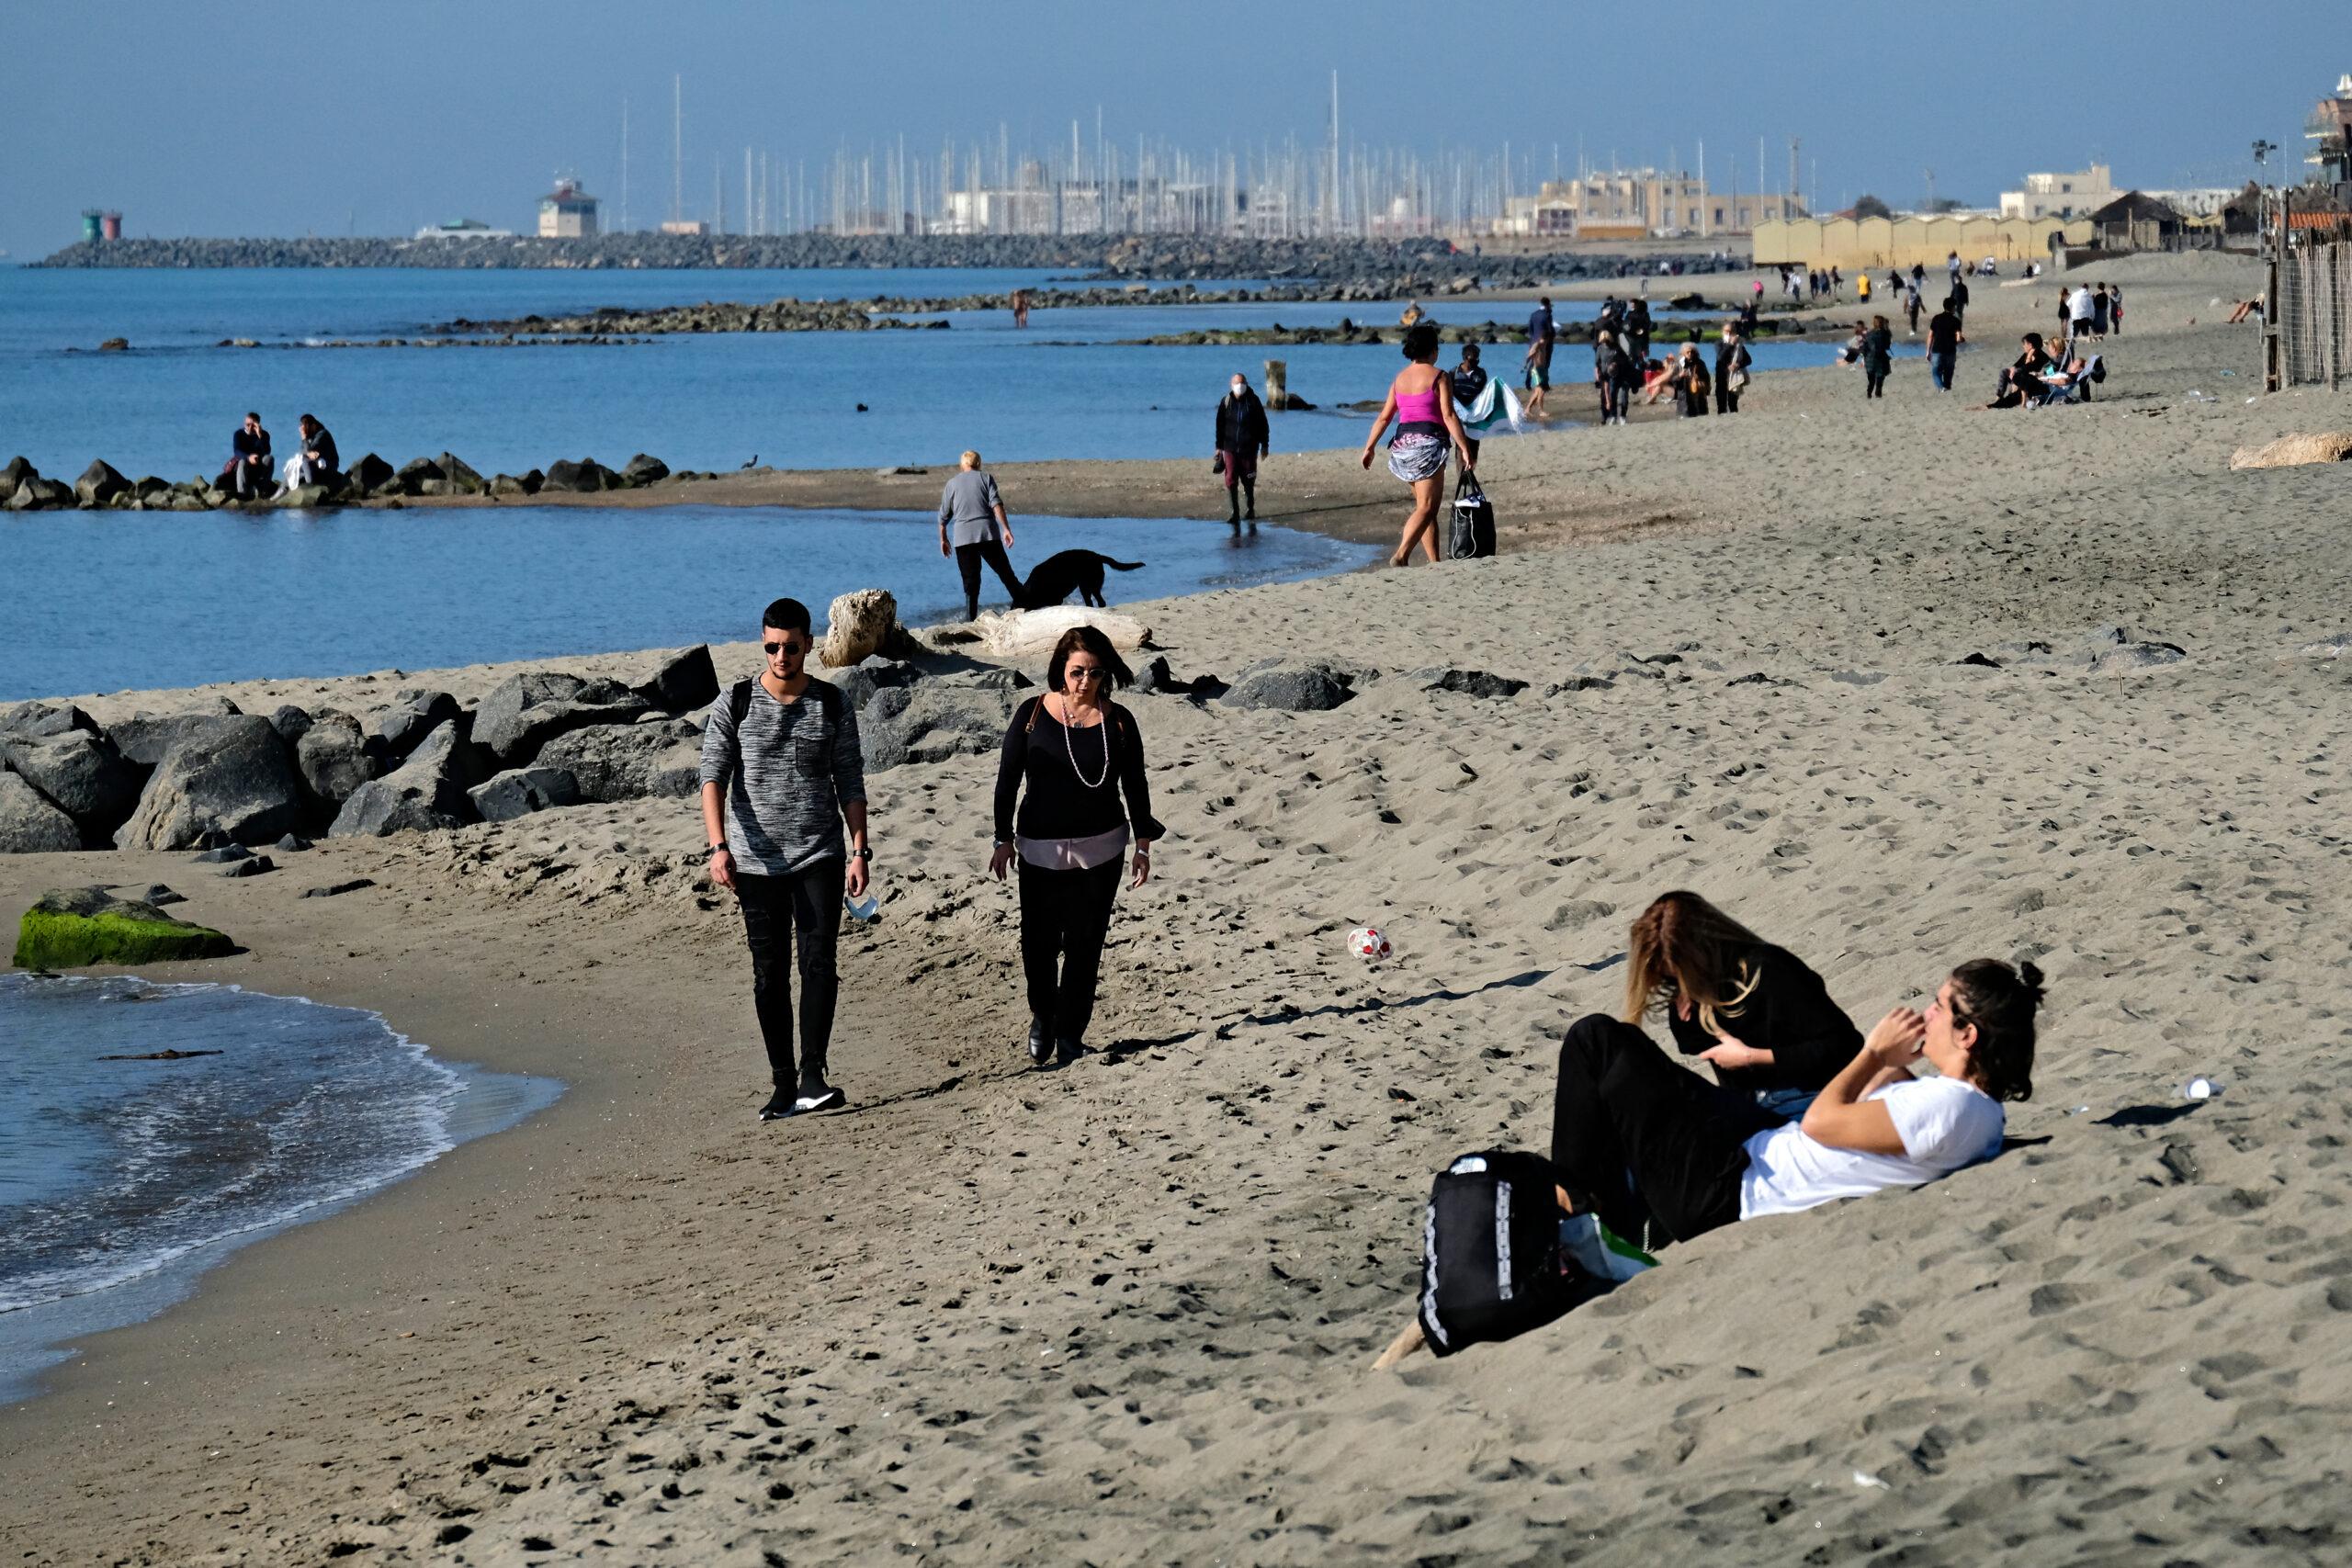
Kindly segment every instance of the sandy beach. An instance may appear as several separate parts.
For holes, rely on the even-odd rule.
[[[2352,397],[2310,389],[2259,400],[2256,333],[2217,323],[2256,281],[2245,259],[2149,257],[2107,266],[2128,308],[2093,405],[1972,413],[2055,287],[1976,288],[1958,394],[1938,397],[1915,360],[1869,405],[1856,371],[1772,372],[1736,415],[1488,442],[1502,558],[1126,605],[1186,677],[1285,654],[1379,671],[1330,713],[1246,712],[1176,696],[1135,696],[1168,840],[1114,922],[1091,1056],[1041,1074],[1022,1055],[1014,894],[984,877],[992,758],[898,767],[868,780],[883,918],[844,936],[833,1066],[852,1109],[771,1124],[736,913],[699,879],[701,829],[688,802],[582,807],[437,835],[323,842],[268,876],[220,881],[176,853],[0,857],[0,908],[63,885],[171,883],[245,953],[146,972],[368,1008],[447,1056],[565,1080],[556,1106],[334,1216],[248,1247],[155,1321],[89,1338],[40,1398],[0,1412],[0,1535],[16,1562],[1204,1563],[2324,1563],[2352,1531],[2337,1444],[2352,1412],[2352,1037],[2333,988],[2346,926],[2344,699],[2352,598],[2338,468],[2231,471],[2231,451],[2290,432],[2352,429]],[[1409,1313],[1430,1176],[1460,1152],[1546,1145],[1556,1042],[1569,1021],[1621,1003],[1626,921],[1658,891],[1695,887],[1815,966],[1858,1021],[1922,998],[1961,959],[2030,955],[2052,976],[2036,1085],[2001,1158],[1933,1185],[1718,1231],[1547,1330],[1387,1374],[1368,1365]],[[999,469],[1015,514],[1223,515],[1204,463],[1063,464]],[[1271,521],[1394,541],[1402,490],[1347,448],[1271,458],[1259,509]],[[514,666],[85,697],[98,717],[209,698],[364,708],[421,682],[478,697]],[[944,473],[711,480],[690,498],[928,507]],[[1429,689],[1447,668],[1527,682],[1508,698]],[[1398,953],[1368,969],[1341,937],[1370,920]],[[751,671],[754,649],[714,649],[723,680]],[[365,876],[373,888],[306,901],[304,888]],[[1590,412],[1573,364],[1555,408]]]

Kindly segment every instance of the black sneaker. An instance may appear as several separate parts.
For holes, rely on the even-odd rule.
[[[1047,1021],[1042,1017],[1033,1017],[1028,1037],[1027,1051],[1033,1064],[1043,1066],[1050,1059],[1052,1053],[1052,1043]]]
[[[841,1089],[820,1083],[803,1086],[792,1107],[794,1113],[803,1113],[837,1108],[846,1104],[846,1097]]]
[[[771,1099],[760,1111],[760,1118],[763,1122],[788,1117],[794,1113],[795,1106],[793,1091],[782,1086],[777,1086]]]

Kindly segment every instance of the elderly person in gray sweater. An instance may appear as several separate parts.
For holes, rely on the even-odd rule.
[[[838,687],[811,678],[803,667],[813,642],[808,610],[795,599],[779,599],[763,615],[763,671],[724,691],[707,719],[699,775],[711,881],[737,893],[752,958],[754,1003],[775,1086],[762,1120],[841,1106],[846,1098],[825,1079],[838,988],[835,958],[842,899],[865,895],[870,864],[863,763],[854,710]],[[797,931],[800,1055],[796,1075],[793,1006],[785,950]]]
[[[1014,608],[1023,607],[1024,586],[1012,570],[1003,547],[1013,544],[1013,535],[994,478],[981,469],[979,453],[967,449],[960,455],[959,470],[944,486],[938,512],[943,557],[952,554],[957,558],[967,604],[967,621],[978,618],[981,563],[985,561],[1003,582]]]

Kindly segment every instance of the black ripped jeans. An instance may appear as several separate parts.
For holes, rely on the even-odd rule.
[[[786,1088],[823,1084],[838,992],[836,954],[844,873],[842,861],[830,856],[792,875],[768,876],[736,871],[737,890],[752,961],[755,1009],[775,1086]],[[792,987],[786,964],[786,948],[796,936],[800,986],[799,1008],[800,1063],[796,1077]]]
[[[1670,1239],[1685,1240],[1740,1219],[1740,1183],[1749,1163],[1744,1143],[1757,1133],[1781,1124],[1785,1118],[1678,1065],[1638,1028],[1597,1013],[1578,1021],[1566,1033],[1560,1055],[1551,1155],[1571,1193],[1591,1199],[1604,1223],[1626,1239],[1640,1241],[1645,1220],[1655,1219]]]

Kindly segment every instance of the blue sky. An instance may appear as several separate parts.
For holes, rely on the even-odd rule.
[[[2249,143],[2266,137],[2300,160],[2303,115],[2352,63],[2342,0],[2257,0],[2228,8],[2168,0],[1953,6],[1809,0],[1774,5],[1339,4],[1193,0],[1173,7],[873,0],[854,6],[675,0],[659,6],[599,0],[383,0],[368,5],[102,0],[52,6],[21,0],[0,8],[0,247],[25,260],[75,239],[83,207],[119,207],[130,235],[400,233],[458,213],[526,229],[555,170],[571,168],[608,202],[617,197],[622,99],[632,115],[632,217],[666,215],[672,73],[684,75],[688,205],[709,217],[714,160],[724,160],[736,218],[747,143],[818,172],[836,148],[906,137],[910,150],[935,156],[943,136],[1067,145],[1072,118],[1127,147],[1143,134],[1195,148],[1320,136],[1330,70],[1341,73],[1343,133],[1374,144],[1511,143],[1544,174],[1577,158],[1691,165],[1703,138],[1711,180],[1752,186],[1759,135],[1774,183],[1785,184],[1788,136],[1802,136],[1804,181],[1832,208],[1871,190],[1900,206],[1917,200],[1931,165],[1938,193],[1987,204],[2029,169],[2073,168],[2098,155],[2127,184],[2228,183],[2250,174]]]

